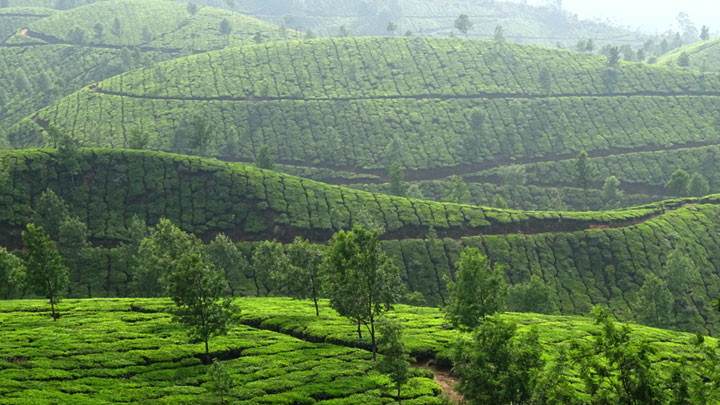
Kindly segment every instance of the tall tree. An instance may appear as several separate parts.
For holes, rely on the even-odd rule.
[[[63,199],[58,196],[52,189],[46,189],[40,196],[37,201],[34,208],[32,217],[35,224],[41,227],[54,239],[58,239],[60,232],[60,227],[63,222],[69,215],[69,210]]]
[[[608,66],[613,68],[617,66],[620,60],[620,51],[618,47],[616,46],[610,46],[608,49]]]
[[[4,247],[0,247],[0,299],[10,299],[20,288],[24,278],[25,270],[25,264],[21,259],[7,251]]]
[[[392,22],[388,22],[387,27],[387,32],[391,33],[394,36],[398,28],[396,24]]]
[[[558,302],[556,292],[537,275],[532,275],[530,280],[524,283],[515,285],[509,288],[508,303],[509,310],[515,312],[527,312],[545,314],[554,314],[558,313]]]
[[[292,244],[287,246],[287,254],[290,265],[280,269],[280,273],[276,273],[276,277],[280,290],[292,297],[300,299],[312,299],[315,307],[316,316],[320,316],[318,301],[322,290],[321,281],[321,273],[320,268],[324,258],[324,254],[319,245],[312,244],[307,240],[301,237],[296,237]]]
[[[453,353],[454,372],[460,377],[456,389],[470,404],[492,404],[505,405],[530,403],[540,373],[544,365],[541,358],[542,350],[536,329],[518,336],[516,324],[504,321],[499,315],[489,318],[476,329],[471,340],[463,339],[456,343]]]
[[[686,171],[682,169],[677,169],[671,176],[671,177],[665,185],[666,192],[673,196],[682,196],[686,195],[688,187],[690,180],[690,174]]]
[[[583,189],[583,199],[584,209],[588,210],[588,189],[594,179],[596,172],[594,168],[589,161],[587,152],[583,150],[580,153],[576,161],[575,170],[576,181],[579,187]]]
[[[186,8],[188,13],[192,16],[194,16],[199,10],[199,9],[198,5],[192,2],[188,2]]]
[[[194,114],[190,120],[187,127],[187,131],[188,145],[194,153],[197,153],[202,156],[208,156],[215,142],[216,132],[214,125],[205,116],[198,114]]]
[[[455,175],[453,175],[448,178],[448,183],[445,189],[443,200],[449,202],[460,204],[467,204],[471,202],[471,196],[469,188],[462,177]]]
[[[690,63],[690,57],[688,53],[686,52],[682,52],[678,58],[677,62],[678,66],[683,67],[689,67]]]
[[[701,197],[705,196],[709,194],[709,184],[706,178],[699,173],[694,173],[690,178],[687,188],[687,195],[694,197]]]
[[[87,225],[76,217],[68,217],[61,222],[57,244],[58,249],[61,254],[68,269],[71,283],[68,295],[72,295],[72,288],[75,286],[84,286],[87,291],[88,298],[92,298],[92,286],[97,284],[99,274],[98,269],[93,262],[95,251],[88,240],[89,236]]]
[[[378,324],[380,338],[378,340],[378,350],[383,356],[377,365],[377,370],[384,374],[387,374],[396,386],[397,392],[397,400],[398,404],[402,404],[402,387],[408,382],[411,375],[410,370],[410,363],[412,360],[403,342],[403,333],[401,325],[395,321],[385,320]]]
[[[660,328],[666,328],[670,326],[670,317],[673,311],[673,304],[674,300],[671,292],[666,283],[650,272],[646,275],[645,280],[637,295],[636,308],[636,312],[639,320],[644,324]]]
[[[469,18],[467,14],[462,14],[458,16],[458,17],[455,21],[454,26],[456,29],[467,36],[469,31],[472,29],[473,25]]]
[[[68,269],[64,264],[55,244],[50,237],[43,229],[32,224],[27,224],[27,230],[22,232],[22,237],[25,247],[27,256],[26,275],[26,284],[34,293],[44,296],[50,300],[52,317],[55,321],[59,316],[55,310],[55,306],[60,300],[69,283]]]
[[[330,298],[330,304],[340,315],[358,322],[358,331],[360,335],[360,324],[365,325],[370,332],[373,358],[376,359],[377,349],[375,327],[377,319],[394,305],[400,297],[400,281],[397,267],[386,256],[381,246],[377,230],[369,230],[363,226],[355,226],[352,231],[341,231],[335,234],[329,244],[324,267],[326,292]]]
[[[501,44],[505,42],[504,30],[502,26],[499,25],[495,27],[494,36],[493,38],[496,43],[500,43]]]
[[[100,43],[103,41],[105,34],[105,25],[101,22],[97,22],[93,27],[93,37],[96,43]]]
[[[265,145],[261,145],[259,148],[255,158],[255,164],[258,168],[270,170],[274,169],[274,162],[269,152],[269,148]]]
[[[467,247],[462,253],[460,259],[456,264],[457,269],[456,274],[457,281],[448,283],[448,289],[450,296],[450,302],[446,309],[446,315],[454,327],[465,330],[471,330],[480,325],[485,318],[496,313],[504,310],[507,297],[508,287],[501,267],[497,264],[491,266],[490,261],[476,248]]]
[[[209,379],[211,390],[219,399],[219,403],[223,405],[227,403],[226,399],[230,394],[233,387],[233,380],[222,363],[218,361],[213,361],[207,372]]]
[[[230,239],[226,235],[221,233],[210,243],[205,248],[208,259],[215,267],[223,272],[231,295],[233,297],[239,295],[246,280],[245,274],[249,266],[248,262],[244,255]]]
[[[228,19],[223,19],[220,24],[219,29],[220,34],[226,37],[226,45],[227,47],[230,43],[230,35],[232,34],[233,30],[233,29],[232,25]]]
[[[187,252],[183,254],[177,264],[164,279],[168,293],[176,305],[176,309],[173,314],[173,320],[187,326],[190,330],[191,337],[203,341],[205,348],[205,364],[211,364],[209,341],[212,337],[226,334],[232,317],[231,299],[223,299],[227,286],[223,273],[203,259],[198,253]]]
[[[408,187],[407,183],[404,180],[404,176],[405,177],[403,168],[398,162],[394,162],[391,166],[389,170],[388,176],[390,180],[390,193],[393,195],[402,197],[406,196]]]
[[[288,257],[282,244],[275,241],[264,241],[257,246],[252,256],[252,264],[253,278],[256,288],[256,292],[257,296],[261,296],[263,288],[267,297],[269,295],[275,291],[278,284],[274,282],[278,277],[278,275],[286,271],[290,265]]]
[[[700,39],[704,41],[709,40],[710,38],[710,34],[709,27],[705,26],[702,26],[701,30]]]
[[[606,209],[613,209],[618,208],[622,201],[623,197],[623,192],[619,188],[620,182],[615,176],[611,176],[606,178],[602,189],[602,199]]]

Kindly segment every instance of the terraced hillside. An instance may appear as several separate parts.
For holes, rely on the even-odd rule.
[[[110,2],[100,2],[62,12],[24,24],[21,31],[14,29],[15,34],[0,45],[0,86],[4,90],[0,100],[0,132],[50,102],[93,83],[123,72],[197,52],[278,38],[276,27],[242,15],[208,7],[201,7],[194,16],[189,13],[185,4],[158,0],[118,0]],[[228,37],[220,33],[219,27],[224,18],[230,22],[232,32]]]
[[[689,45],[678,49],[659,58],[658,63],[662,64],[678,66],[682,64],[687,64],[687,67],[693,69],[705,72],[716,72],[720,71],[719,63],[720,61],[720,38],[714,38],[708,40]],[[686,63],[681,63],[681,57],[684,53],[687,58]]]
[[[9,7],[7,8],[0,8],[0,44],[2,44],[14,34],[18,32],[21,28],[25,27],[32,22],[39,19],[44,18],[52,14],[54,10],[45,8],[25,7]]]
[[[461,14],[467,14],[474,25],[467,35],[473,38],[492,39],[496,25],[504,27],[506,37],[512,42],[537,44],[553,47],[560,43],[573,48],[578,41],[592,38],[600,44],[611,43],[626,43],[640,46],[647,39],[646,35],[606,24],[590,21],[581,21],[571,14],[553,7],[541,7],[505,1],[429,0],[399,0],[393,1],[371,0],[299,0],[281,1],[241,0],[236,2],[236,10],[279,25],[285,24],[295,29],[309,29],[322,36],[337,36],[342,25],[354,36],[368,36],[389,35],[386,24],[391,21],[397,25],[395,35],[401,35],[409,31],[414,35],[433,36],[449,36],[452,32],[461,35],[454,27],[454,21]],[[202,0],[201,3],[219,7],[228,7],[224,0]]]
[[[184,329],[172,323],[167,301],[141,302],[163,308],[149,313],[133,312],[131,300],[65,301],[62,320],[54,323],[42,315],[43,303],[36,301],[5,301],[0,304],[0,322],[3,326],[0,336],[5,342],[0,350],[0,404],[111,403],[168,403],[179,404],[220,403],[220,398],[213,390],[207,367],[201,364],[201,345],[188,343]],[[394,389],[388,378],[373,370],[372,355],[366,351],[325,343],[310,343],[279,333],[239,325],[232,328],[229,335],[213,340],[213,355],[225,366],[233,384],[226,401],[239,404],[384,404],[392,402]],[[417,371],[410,380],[403,398],[410,404],[440,404],[440,390],[427,372]]]
[[[603,174],[615,175],[629,194],[661,195],[669,174],[680,168],[692,170],[699,166],[697,155],[710,155],[720,140],[720,125],[715,114],[720,98],[720,77],[716,74],[697,74],[684,70],[625,63],[609,68],[607,59],[572,52],[493,42],[413,38],[356,38],[279,43],[244,47],[192,56],[109,79],[64,99],[11,129],[9,143],[15,147],[43,145],[39,130],[49,123],[61,127],[87,146],[125,147],[131,131],[148,133],[147,148],[190,153],[200,152],[186,145],[182,130],[196,114],[207,118],[214,127],[214,138],[204,152],[228,160],[252,161],[262,145],[267,145],[277,161],[302,168],[329,169],[334,183],[387,182],[387,168],[394,161],[405,167],[408,181],[441,180],[454,173],[470,179],[501,184],[492,171],[507,165],[528,165],[528,186],[571,187],[575,176],[539,175],[535,165],[570,166],[580,150],[587,150]],[[714,161],[703,160],[711,165],[700,172],[714,178]],[[598,176],[591,186],[601,188],[604,177]],[[648,169],[661,164],[661,170]]]
[[[86,222],[95,241],[109,247],[122,239],[133,216],[154,224],[163,216],[207,240],[222,231],[237,241],[247,241],[245,252],[252,251],[252,242],[274,239],[287,242],[299,234],[317,242],[326,242],[334,231],[360,223],[385,227],[384,244],[390,257],[396,257],[408,293],[419,292],[425,304],[440,305],[447,299],[446,280],[454,278],[454,266],[464,245],[478,247],[494,261],[503,264],[510,284],[522,284],[536,274],[550,286],[562,314],[586,314],[593,305],[608,305],[621,320],[637,320],[637,293],[650,272],[668,281],[668,256],[676,250],[691,258],[694,270],[688,270],[686,286],[692,293],[675,291],[678,308],[667,326],[693,332],[698,330],[717,332],[718,315],[708,305],[720,295],[720,198],[716,196],[698,200],[677,200],[635,209],[593,213],[512,211],[405,199],[337,187],[240,164],[153,152],[106,150],[82,150],[78,171],[68,171],[67,163],[50,151],[28,151],[2,152],[0,199],[1,246],[18,247],[18,233],[30,219],[35,200],[49,187],[71,205],[71,213]],[[92,290],[108,296],[123,295],[127,262],[109,250],[107,263],[93,280]],[[265,275],[250,272],[243,290],[252,295],[264,295],[273,290]],[[429,227],[435,228],[438,238],[428,237]]]

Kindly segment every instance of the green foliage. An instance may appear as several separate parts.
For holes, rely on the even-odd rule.
[[[507,296],[507,286],[502,269],[498,264],[491,266],[490,261],[477,248],[465,248],[457,265],[456,277],[457,281],[448,283],[448,289],[450,293],[450,302],[446,310],[446,315],[454,327],[466,330],[471,330],[477,327],[488,317],[504,310]]]
[[[255,158],[255,165],[259,168],[268,170],[272,170],[274,167],[274,163],[273,159],[270,155],[268,145],[262,145],[258,150],[257,154]]]
[[[391,166],[389,171],[388,176],[390,180],[390,194],[397,196],[404,197],[407,195],[408,187],[407,183],[404,180],[404,171],[402,167],[398,162],[394,162]]]
[[[397,388],[397,398],[398,404],[402,404],[402,387],[407,384],[411,376],[410,363],[412,360],[403,342],[403,332],[400,324],[391,320],[384,320],[378,324],[378,329],[380,336],[377,343],[379,353],[383,355],[377,364],[377,369],[382,373],[388,375]]]
[[[587,152],[583,150],[580,153],[575,164],[575,174],[576,184],[584,191],[584,205],[586,210],[588,206],[588,189],[591,183],[593,182],[596,171],[589,162]]]
[[[24,281],[25,271],[25,265],[23,260],[12,254],[2,247],[0,247],[0,298],[5,299],[9,299],[22,285]]]
[[[52,239],[47,235],[42,227],[38,227],[33,224],[27,224],[27,230],[22,234],[27,256],[25,280],[26,285],[35,293],[50,299],[52,320],[57,320],[60,314],[56,314],[55,307],[62,297],[69,282],[68,268],[64,264]]]
[[[289,259],[282,244],[275,241],[262,241],[255,249],[252,256],[252,264],[253,278],[255,282],[256,292],[256,296],[261,296],[263,291],[266,297],[278,289],[278,285],[275,281],[283,278],[283,275],[289,270],[290,264]]]
[[[67,204],[50,189],[46,189],[40,196],[36,203],[32,219],[33,222],[44,229],[49,234],[51,238],[58,238],[60,233],[60,228],[63,222],[69,215]]]
[[[532,275],[529,281],[525,283],[515,285],[509,288],[508,297],[508,310],[516,312],[530,312],[544,314],[554,314],[558,313],[558,307],[557,296],[550,286],[543,281],[538,275]]]
[[[707,195],[709,192],[709,185],[707,179],[699,173],[694,173],[690,178],[687,188],[687,195],[694,197],[701,197]]]
[[[205,248],[207,259],[214,267],[224,273],[224,277],[228,285],[231,296],[243,295],[242,287],[246,284],[246,274],[249,267],[249,263],[243,254],[231,240],[223,233],[217,235],[215,239],[208,244]]]
[[[645,278],[644,282],[638,293],[637,303],[635,307],[638,318],[643,324],[661,328],[671,326],[671,322],[674,300],[672,294],[666,283],[653,274],[648,274]]]
[[[341,315],[357,322],[359,328],[361,323],[369,329],[372,341],[373,359],[377,352],[375,328],[376,320],[396,304],[401,294],[399,290],[400,282],[397,266],[387,258],[381,247],[377,230],[369,230],[362,226],[356,226],[349,232],[341,231],[335,234],[329,243],[324,268],[325,290],[330,298],[331,306]]]
[[[448,186],[445,194],[443,200],[446,201],[458,204],[466,204],[470,203],[470,192],[468,187],[464,180],[460,176],[452,175],[448,180]]]
[[[623,192],[619,188],[620,183],[616,176],[611,176],[606,178],[602,189],[602,198],[606,209],[614,209],[618,208],[623,198]]]
[[[472,29],[473,25],[469,18],[467,14],[461,14],[455,21],[454,27],[459,31],[464,34],[467,35],[470,30]]]
[[[210,381],[211,390],[214,394],[216,398],[219,397],[219,404],[226,404],[226,399],[229,395],[233,386],[233,380],[223,364],[215,359],[208,369],[208,377]]]
[[[315,307],[316,316],[320,316],[318,301],[322,292],[321,272],[320,268],[324,259],[323,252],[319,245],[310,244],[309,241],[300,237],[296,237],[292,244],[286,247],[289,266],[279,269],[277,284],[281,292],[293,297],[301,299],[306,298],[313,300]]]
[[[542,351],[537,331],[533,330],[520,335],[517,334],[517,327],[514,323],[503,320],[499,315],[485,319],[475,331],[471,339],[459,339],[453,353],[454,371],[459,377],[457,391],[472,405],[489,404],[507,404],[528,403],[532,397],[535,387],[537,376],[544,366],[541,359]]]
[[[688,187],[690,180],[690,174],[686,171],[682,169],[677,169],[665,185],[666,192],[670,195],[677,196],[682,196],[687,194]]]
[[[207,262],[197,253],[186,252],[180,258],[177,263],[164,278],[167,292],[177,307],[173,314],[173,319],[190,329],[190,337],[204,341],[206,364],[210,363],[209,341],[212,337],[226,335],[230,325],[232,313],[230,300],[222,298],[227,288],[227,283],[222,272]]]

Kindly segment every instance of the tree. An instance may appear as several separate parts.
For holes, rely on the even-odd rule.
[[[710,36],[709,27],[705,26],[702,26],[701,30],[700,39],[704,41],[709,40],[710,38]]]
[[[117,249],[118,257],[124,265],[121,271],[124,275],[124,279],[118,280],[118,284],[124,285],[124,293],[117,292],[117,296],[131,296],[134,292],[130,287],[136,272],[140,265],[139,249],[142,242],[149,235],[150,231],[145,221],[135,215],[130,221],[126,229],[122,232],[120,245]],[[109,296],[109,285],[105,285]]]
[[[398,28],[396,24],[392,22],[388,22],[387,27],[387,32],[391,33],[394,36]]]
[[[347,29],[344,25],[341,25],[338,30],[338,36],[341,37],[345,37],[349,36],[349,33]]]
[[[687,188],[687,195],[694,197],[701,197],[705,196],[709,194],[709,185],[708,181],[705,177],[698,173],[694,173],[690,178]]]
[[[257,296],[261,296],[261,286],[266,290],[266,296],[275,291],[277,283],[272,283],[277,279],[279,275],[286,271],[290,265],[288,257],[284,249],[283,245],[275,241],[263,241],[254,251],[252,257],[252,263],[253,279],[255,283]]]
[[[492,316],[481,324],[473,334],[472,340],[462,339],[456,344],[452,354],[454,366],[453,370],[460,379],[455,389],[471,404],[493,404],[504,405],[529,403],[544,364],[541,358],[542,351],[537,331],[533,329],[521,335],[517,334],[517,326],[513,323],[505,321],[499,316]]]
[[[448,183],[445,189],[445,193],[443,197],[444,201],[460,204],[468,204],[471,200],[471,196],[469,188],[462,177],[455,175],[453,175],[448,178]]]
[[[558,313],[558,303],[557,296],[551,287],[544,282],[538,275],[532,275],[528,282],[516,285],[509,288],[508,300],[509,302],[508,309],[515,312],[527,312],[545,314],[554,314]]]
[[[188,13],[192,16],[194,16],[199,10],[199,9],[198,5],[192,2],[188,2],[186,8]]]
[[[491,205],[495,208],[502,209],[508,209],[509,207],[508,203],[506,201],[500,194],[496,194],[493,199],[493,204]]]
[[[244,255],[239,251],[237,247],[226,235],[221,233],[217,235],[215,239],[207,245],[205,249],[208,259],[215,267],[223,272],[231,295],[233,297],[239,295],[240,291],[246,280],[245,273],[249,266],[248,262]]]
[[[403,337],[402,328],[399,323],[389,320],[385,320],[379,323],[378,328],[380,336],[378,340],[378,350],[383,356],[377,365],[377,370],[384,374],[387,374],[396,386],[397,390],[397,398],[398,404],[402,404],[402,398],[401,394],[402,386],[408,382],[410,377],[410,363],[412,360],[403,342]]]
[[[585,51],[589,53],[592,53],[594,50],[595,49],[593,39],[588,39],[585,43]]]
[[[51,144],[57,149],[57,158],[60,168],[65,170],[65,173],[70,174],[73,185],[74,183],[74,177],[80,169],[80,156],[78,142],[68,133],[61,130],[53,125],[49,125],[46,131]]]
[[[527,177],[526,168],[521,165],[512,165],[508,166],[501,166],[498,170],[497,174],[500,178],[503,185],[510,186],[514,186],[512,187],[523,185],[527,183]]]
[[[23,281],[25,270],[24,262],[19,258],[7,251],[4,247],[0,247],[0,299],[10,299],[20,287]]]
[[[583,197],[584,209],[588,210],[588,189],[593,180],[595,173],[594,167],[592,167],[589,161],[587,152],[583,150],[580,153],[576,161],[575,167],[576,171],[575,170],[576,181],[579,187],[583,189]]]
[[[274,167],[274,162],[269,152],[267,145],[263,145],[259,147],[259,148],[255,158],[255,165],[259,168],[268,170],[272,170]]]
[[[623,197],[623,192],[619,188],[620,182],[615,176],[611,176],[606,178],[602,189],[602,198],[606,208],[609,209],[613,209],[618,208],[622,201]]]
[[[642,286],[638,292],[636,304],[636,312],[639,320],[644,324],[660,328],[667,328],[670,324],[670,316],[673,310],[673,304],[674,300],[671,292],[666,283],[653,274],[648,273]]]
[[[261,32],[256,32],[253,36],[253,40],[256,44],[260,44],[263,42],[263,38]],[[309,39],[311,39],[312,32],[310,31],[309,30],[306,34],[306,38]]]
[[[103,23],[101,22],[97,22],[93,27],[93,33],[94,31],[93,37],[96,43],[101,43],[104,38],[105,32],[105,27]]]
[[[55,244],[42,227],[38,227],[34,224],[27,224],[27,230],[22,232],[22,237],[27,254],[26,275],[26,285],[36,294],[44,296],[50,300],[52,317],[55,321],[59,316],[55,309],[68,285],[69,281],[68,269],[64,264]]]
[[[665,185],[666,192],[673,196],[681,196],[686,195],[688,189],[688,185],[690,181],[690,174],[682,169],[677,169],[671,176],[671,177]]]
[[[618,47],[616,46],[610,46],[608,49],[608,66],[613,68],[617,66],[620,60],[620,51]]]
[[[357,322],[360,337],[360,324],[364,325],[370,331],[373,359],[376,359],[377,349],[375,327],[376,320],[396,303],[401,295],[399,291],[400,283],[398,269],[386,256],[381,246],[378,230],[369,230],[363,226],[355,226],[352,231],[340,231],[333,236],[328,247],[325,263],[323,267],[326,291],[330,299],[330,304],[340,315]]]
[[[128,136],[127,143],[127,148],[130,149],[142,150],[146,149],[150,142],[150,134],[138,127],[134,127],[130,132]]]
[[[185,233],[168,219],[162,218],[159,222],[151,231],[149,236],[142,240],[138,249],[138,267],[135,274],[136,290],[141,296],[156,297],[165,296],[165,279],[177,266],[179,261],[184,254],[196,252],[202,243],[195,236]]]
[[[61,223],[57,240],[57,246],[59,251],[62,255],[65,264],[69,270],[69,275],[72,282],[71,287],[74,285],[82,285],[87,288],[88,298],[92,298],[92,286],[96,280],[98,273],[97,268],[91,264],[94,252],[88,240],[89,234],[86,224],[76,217],[67,217]]]
[[[320,268],[324,258],[323,252],[319,245],[312,244],[307,240],[301,237],[296,237],[292,244],[287,246],[287,255],[290,265],[280,269],[280,273],[276,273],[276,278],[281,290],[292,297],[300,299],[312,298],[315,308],[316,316],[320,316],[318,301],[322,290],[321,279],[321,272]]]
[[[682,52],[678,58],[677,62],[678,66],[683,67],[688,67],[690,64],[690,58],[688,53],[686,52]]]
[[[211,392],[213,392],[219,399],[219,404],[226,404],[227,402],[225,398],[229,396],[233,386],[233,380],[222,363],[216,360],[214,360],[207,372]]]
[[[192,151],[202,156],[207,156],[210,152],[210,150],[215,141],[216,133],[215,128],[208,118],[200,114],[194,114],[188,123],[187,128],[187,142]]]
[[[402,167],[398,162],[394,162],[391,166],[389,170],[390,188],[390,193],[393,195],[402,197],[406,196],[408,187],[407,183],[404,180],[404,171]]]
[[[552,88],[553,84],[552,76],[550,71],[547,67],[543,67],[540,72],[539,77],[539,82],[545,94],[548,95],[552,92]]]
[[[425,199],[424,195],[418,184],[411,184],[408,188],[406,195],[407,198],[419,199],[420,200]]]
[[[68,32],[68,39],[70,43],[77,45],[81,45],[85,44],[86,40],[86,36],[85,32],[82,28],[75,26]]]
[[[14,81],[14,85],[16,89],[20,92],[27,92],[31,90],[31,86],[26,74],[23,69],[18,69],[15,75]]]
[[[185,252],[177,263],[164,280],[168,293],[176,305],[176,309],[173,314],[173,320],[187,326],[190,330],[190,337],[203,341],[205,346],[205,357],[206,365],[210,363],[209,341],[212,337],[226,334],[232,317],[231,299],[222,299],[227,288],[223,273],[206,261],[196,252]]]
[[[46,189],[40,196],[36,202],[32,218],[35,224],[43,228],[53,239],[58,239],[60,232],[60,227],[63,222],[69,215],[69,210],[63,199],[56,195],[52,189]]]
[[[589,343],[578,341],[572,343],[573,350],[571,357],[580,369],[579,375],[583,385],[583,392],[593,397],[594,403],[605,404],[615,403],[620,404],[660,404],[663,396],[663,388],[652,366],[651,358],[656,354],[657,349],[646,342],[633,341],[630,327],[626,325],[618,327],[608,313],[598,307],[594,310],[595,323],[600,328]]]
[[[223,19],[220,24],[219,29],[220,34],[226,37],[226,46],[230,44],[230,35],[232,34],[233,30],[232,24],[231,24],[229,20],[225,19]]]
[[[111,28],[111,33],[115,36],[120,37],[122,33],[123,29],[122,28],[122,24],[118,17],[115,17],[112,23]]]
[[[462,253],[460,259],[456,264],[457,269],[456,276],[457,281],[448,283],[448,289],[450,297],[450,302],[446,309],[446,316],[454,327],[464,330],[471,330],[480,325],[485,318],[496,313],[504,311],[508,288],[501,266],[497,264],[491,266],[490,261],[476,248],[467,247]]]
[[[155,35],[149,27],[145,26],[144,26],[142,30],[142,38],[144,42],[144,43],[148,43],[155,39]]]
[[[455,21],[454,26],[456,29],[467,36],[468,32],[472,29],[473,24],[470,20],[468,16],[465,14],[461,14]]]
[[[494,36],[494,41],[501,44],[505,42],[504,31],[503,27],[499,25],[495,27]]]

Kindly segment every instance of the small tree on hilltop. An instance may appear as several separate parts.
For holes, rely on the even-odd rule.
[[[233,30],[233,29],[232,25],[229,20],[225,19],[223,19],[220,24],[219,29],[220,34],[226,37],[226,46],[229,45],[230,41],[230,35],[232,34]]]
[[[289,261],[289,266],[279,269],[280,271],[276,276],[280,290],[294,298],[303,299],[308,298],[313,300],[315,308],[316,316],[320,316],[318,301],[321,291],[321,284],[320,269],[324,256],[320,246],[312,244],[307,240],[301,237],[296,237],[292,244],[287,246],[287,254]]]
[[[55,310],[55,306],[60,300],[69,283],[69,269],[64,265],[61,257],[53,241],[45,232],[42,227],[37,227],[33,224],[27,224],[27,230],[22,232],[22,237],[27,253],[26,281],[27,285],[34,293],[44,296],[50,300],[53,321],[59,317]]]
[[[473,25],[469,18],[467,14],[461,14],[455,21],[454,25],[456,29],[461,32],[467,36],[468,32],[472,29]]]
[[[446,315],[454,327],[466,330],[471,330],[480,325],[486,317],[504,310],[508,289],[501,267],[497,264],[493,267],[488,259],[476,248],[467,247],[462,253],[460,259],[457,263],[456,282],[449,283],[448,288],[450,295],[450,302],[446,309]]]
[[[377,370],[384,374],[387,374],[396,386],[397,390],[397,400],[398,404],[402,404],[402,387],[409,381],[410,375],[410,363],[412,360],[403,342],[403,337],[402,328],[399,323],[390,320],[386,320],[378,324],[380,337],[378,340],[378,350],[383,356],[377,365]]]
[[[226,334],[232,317],[231,303],[230,299],[222,299],[227,288],[227,284],[222,273],[196,253],[186,253],[180,259],[177,264],[165,278],[167,291],[176,305],[176,309],[173,315],[173,320],[187,326],[190,330],[190,336],[204,342],[206,364],[210,363],[209,341],[212,337]]]
[[[516,285],[509,288],[509,310],[516,312],[527,312],[545,314],[554,314],[558,313],[558,305],[557,296],[553,289],[548,285],[537,275],[532,275],[528,282]]]
[[[387,27],[387,32],[391,33],[394,36],[398,28],[396,24],[392,22],[388,22]]]
[[[186,8],[188,12],[191,16],[194,16],[199,10],[199,9],[198,5],[192,2],[188,2]]]
[[[709,40],[710,38],[710,31],[709,27],[706,26],[702,26],[701,30],[700,39],[704,41]]]
[[[613,209],[618,208],[622,201],[624,193],[619,189],[620,182],[615,176],[611,176],[606,178],[602,189],[602,196],[604,204],[607,209]]]
[[[341,231],[333,236],[328,247],[324,268],[326,289],[332,306],[340,315],[358,322],[358,333],[361,338],[360,324],[365,325],[370,332],[373,356],[375,360],[377,351],[375,324],[379,317],[392,308],[399,298],[401,285],[397,267],[387,257],[381,247],[377,230],[369,230],[363,226],[356,226],[351,232]]]

